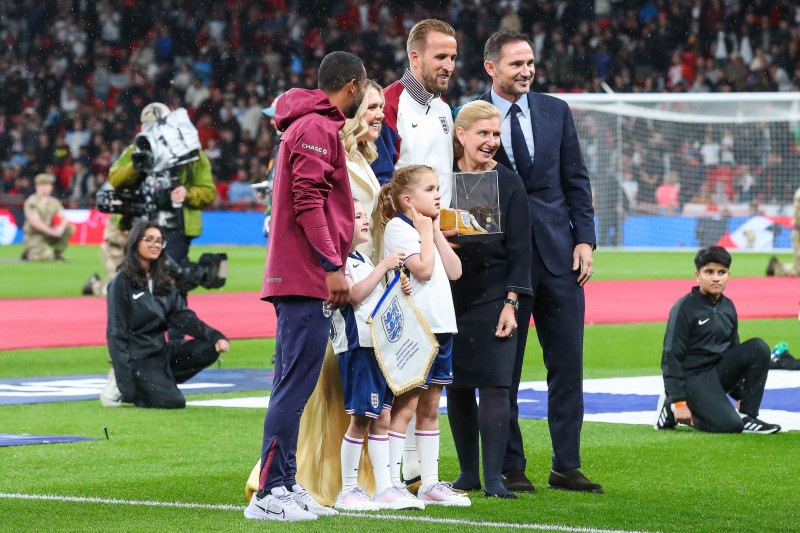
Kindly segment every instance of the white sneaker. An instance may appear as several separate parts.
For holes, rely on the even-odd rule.
[[[471,506],[471,500],[466,496],[458,494],[445,483],[440,481],[433,484],[429,487],[421,487],[416,498],[423,501],[427,505],[434,505],[451,506],[466,507]]]
[[[290,493],[299,507],[318,516],[326,516],[339,515],[338,511],[331,508],[323,506],[318,502],[314,498],[308,491],[299,484],[295,484],[292,488],[292,492]]]
[[[344,511],[377,511],[383,508],[379,504],[373,501],[369,494],[359,487],[341,491],[337,497],[334,508]]]
[[[291,522],[297,521],[316,520],[318,519],[317,515],[300,508],[291,493],[282,487],[271,488],[271,494],[267,494],[264,498],[258,499],[258,493],[254,493],[244,513],[245,518],[260,520],[271,520]]]
[[[407,490],[404,484],[397,484],[389,487],[380,494],[376,494],[373,501],[379,505],[381,509],[401,510],[402,509],[425,509],[425,503],[417,498]]]
[[[121,406],[122,402],[121,400],[122,396],[117,386],[113,367],[108,374],[108,379],[100,394],[100,400],[102,405],[106,407],[117,407]]]

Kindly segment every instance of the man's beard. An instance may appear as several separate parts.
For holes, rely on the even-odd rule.
[[[446,90],[447,86],[446,84],[444,88],[440,88],[438,85],[439,81],[438,76],[438,72],[434,72],[433,76],[427,75],[427,69],[425,63],[421,63],[421,82],[426,91],[432,94],[438,94],[442,93]]]
[[[530,91],[530,83],[533,79],[531,78],[528,84],[527,90],[520,90],[516,84],[516,80],[514,80],[508,85],[501,83],[500,86],[503,91],[507,94],[517,97],[521,96],[525,94]]]
[[[365,91],[361,91],[359,95],[355,97],[353,101],[347,109],[346,109],[344,114],[347,119],[355,118],[357,112],[363,100]]]

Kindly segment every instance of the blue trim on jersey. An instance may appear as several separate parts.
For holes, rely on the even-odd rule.
[[[384,292],[372,313],[370,314],[370,318],[374,318],[375,315],[378,309],[384,301],[389,293],[393,287],[398,281],[400,278],[400,273],[401,272],[397,271],[393,279],[388,283],[386,288]]]
[[[360,347],[359,341],[358,328],[354,309],[352,305],[348,305],[339,310],[345,322],[345,335],[347,339],[347,351]],[[333,329],[332,329],[330,337],[332,341],[335,335]],[[334,323],[332,322],[330,327],[334,328]]]
[[[402,213],[398,212],[397,212],[395,216],[401,220],[405,222],[411,226],[414,227],[414,225],[410,218],[409,218]]]

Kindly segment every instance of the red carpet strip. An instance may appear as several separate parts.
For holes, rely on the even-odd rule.
[[[93,297],[22,299],[0,300],[0,350],[105,345],[106,299]],[[692,280],[637,280],[633,281],[606,281],[590,282],[586,287],[586,324],[615,324],[666,321],[672,304],[693,286]],[[273,305],[259,300],[259,292],[217,293],[189,294],[189,306],[205,321],[233,339],[275,337],[276,321]],[[796,317],[800,306],[800,278],[743,278],[732,279],[725,294],[735,302],[741,319]]]

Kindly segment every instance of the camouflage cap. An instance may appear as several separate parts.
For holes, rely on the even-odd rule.
[[[54,184],[54,178],[52,175],[45,173],[41,173],[36,175],[33,182],[37,185],[46,184]]]

